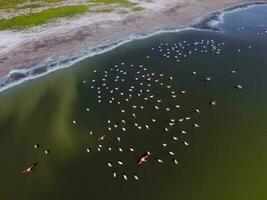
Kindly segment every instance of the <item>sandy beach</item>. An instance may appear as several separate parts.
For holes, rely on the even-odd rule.
[[[158,30],[183,26],[195,22],[202,17],[214,12],[224,9],[245,4],[263,3],[267,1],[241,0],[226,0],[222,1],[218,0],[190,0],[186,1],[180,0],[156,0],[151,3],[143,3],[144,10],[140,12],[120,12],[116,11],[108,13],[90,13],[77,17],[72,18],[67,20],[63,19],[44,26],[32,28],[23,32],[5,31],[0,31],[0,78],[9,74],[11,70],[25,69],[35,67],[46,60],[55,60],[63,56],[73,55],[94,47],[110,43],[115,40],[126,38],[132,35]]]

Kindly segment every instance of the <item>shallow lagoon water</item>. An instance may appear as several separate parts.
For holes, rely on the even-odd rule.
[[[123,45],[110,52],[85,60],[66,70],[61,70],[37,80],[33,80],[2,93],[0,100],[0,139],[1,160],[0,174],[2,179],[0,192],[3,199],[78,199],[86,198],[97,199],[219,199],[265,199],[267,195],[265,187],[267,178],[267,127],[266,123],[267,115],[267,81],[266,77],[267,73],[267,25],[265,21],[267,6],[256,6],[226,14],[223,22],[217,25],[223,32],[204,30],[186,30],[176,33],[166,33]],[[195,130],[189,122],[181,127],[189,132],[185,136],[178,135],[179,141],[176,145],[162,136],[161,129],[154,128],[147,134],[137,134],[137,130],[131,129],[123,135],[121,145],[109,140],[109,145],[126,148],[129,142],[135,142],[135,152],[132,154],[124,152],[102,150],[101,152],[94,151],[87,153],[86,148],[96,149],[98,136],[105,132],[107,119],[120,119],[121,114],[117,111],[121,106],[97,103],[96,93],[90,89],[92,78],[99,82],[105,71],[123,62],[129,76],[121,86],[126,88],[132,85],[130,64],[136,66],[145,65],[150,72],[162,73],[174,77],[173,90],[179,91],[186,90],[186,95],[178,95],[174,102],[183,106],[177,113],[177,118],[189,115],[196,116],[191,112],[197,106],[202,112],[192,119],[201,126]],[[191,44],[197,41],[212,39],[219,43],[225,42],[220,54],[208,53],[196,53],[178,62],[172,57],[168,59],[156,50],[151,51],[162,43],[171,45],[185,40]],[[151,151],[152,157],[155,153],[167,162],[160,164],[151,159],[141,167],[136,165],[135,160],[146,151]],[[180,164],[174,165],[158,144],[167,141]],[[115,161],[119,159],[132,164],[111,169],[107,166],[107,161]],[[37,161],[40,162],[31,174],[21,174],[21,170]],[[122,177],[122,173],[138,174],[139,181],[131,179],[125,181]],[[148,109],[138,119],[144,121],[155,111]],[[210,99],[216,99],[217,105],[213,107],[209,106]],[[239,83],[244,87],[239,91],[232,88]],[[212,76],[213,80],[204,83],[203,79],[208,76]],[[115,180],[111,174],[114,169],[119,174]],[[167,104],[172,105],[174,100],[166,98]],[[191,145],[186,146],[182,144],[183,139]],[[34,149],[33,144],[40,144],[40,148]],[[44,152],[45,148],[51,151],[47,156]],[[236,75],[232,75],[231,70],[236,70]],[[169,115],[157,116],[163,119]],[[86,112],[86,107],[90,107],[90,112]],[[191,75],[193,71],[197,72],[196,76]],[[76,125],[72,124],[74,120],[78,121]],[[93,137],[88,133],[94,131]],[[166,92],[159,90],[158,94]]]

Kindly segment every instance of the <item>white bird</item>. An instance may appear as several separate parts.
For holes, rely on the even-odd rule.
[[[217,104],[216,100],[212,100],[212,102],[211,100],[209,104],[213,106],[215,106]]]
[[[138,181],[139,179],[137,175],[134,175],[134,179]]]
[[[242,89],[243,88],[242,85],[236,85],[235,88],[238,89]]]
[[[155,109],[158,110],[159,110],[159,107],[158,106],[154,106]]]
[[[197,124],[193,124],[194,127],[198,128],[200,126]]]
[[[187,147],[189,144],[189,143],[185,141],[184,142],[184,143]]]
[[[125,175],[124,173],[123,177],[127,182],[128,179],[126,173]]]
[[[123,165],[123,162],[119,160],[118,159],[118,164],[121,165]]]
[[[195,109],[195,112],[200,113],[200,110],[199,109]]]
[[[130,151],[133,152],[134,152],[134,149],[133,148],[129,148]]]

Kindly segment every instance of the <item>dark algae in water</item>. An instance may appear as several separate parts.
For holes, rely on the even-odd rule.
[[[185,29],[175,33],[165,33],[125,44],[113,50],[83,61],[72,67],[23,84],[2,93],[0,100],[0,115],[1,185],[0,193],[2,199],[116,199],[133,199],[174,200],[178,199],[195,200],[237,200],[266,199],[267,161],[267,127],[266,123],[267,111],[267,57],[267,26],[266,22],[267,8],[264,4],[231,11],[222,15],[221,20],[211,19],[204,29]],[[209,25],[217,28],[206,29]]]

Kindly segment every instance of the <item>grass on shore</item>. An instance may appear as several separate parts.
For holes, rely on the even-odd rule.
[[[6,9],[15,8],[17,4],[20,4],[25,2],[28,0],[0,0],[0,9]]]
[[[91,9],[96,5],[102,4],[105,5],[110,5],[117,4],[122,7],[129,8],[135,12],[144,10],[139,5],[128,0],[89,0],[90,4],[88,5],[77,5],[58,7],[50,8],[46,8],[38,12],[32,12],[32,8],[33,9],[41,7],[50,3],[62,2],[64,0],[0,0],[0,9],[13,9],[9,12],[16,12],[19,10],[29,9],[24,14],[8,19],[0,19],[0,31],[9,29],[18,30],[22,30],[31,27],[35,26],[42,25],[58,18],[62,18],[84,13],[88,11],[95,12],[99,13],[112,12],[115,8],[112,6],[105,7],[102,9],[95,9],[97,10]]]
[[[135,6],[134,5],[131,9],[132,11],[137,12],[143,11],[145,9],[143,7]]]
[[[47,22],[55,19],[64,17],[68,17],[79,14],[84,13],[88,11],[88,7],[84,5],[79,5],[77,6],[66,6],[57,8],[53,8],[47,9],[37,13],[33,13],[31,14],[14,17],[10,19],[4,20],[0,20],[0,30],[4,30],[11,29],[20,30],[34,26],[39,25],[41,25],[47,23]]]
[[[29,4],[24,5],[26,9],[27,8],[34,8],[34,5],[36,5],[42,3],[55,3],[65,1],[63,0],[30,0],[32,1],[24,0],[0,0],[0,9],[16,9],[17,6],[21,4],[29,2]],[[23,7],[24,6],[17,8],[19,9]],[[33,6],[31,6],[32,4]]]

